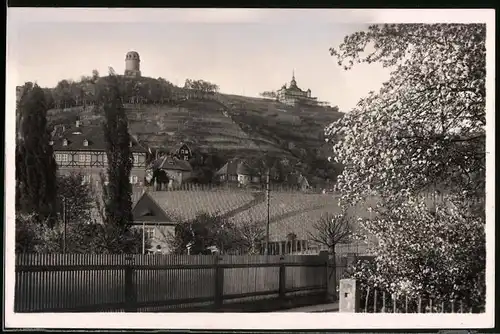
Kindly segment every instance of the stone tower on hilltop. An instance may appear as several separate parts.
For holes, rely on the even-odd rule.
[[[134,51],[131,51],[126,54],[125,63],[125,70],[124,75],[130,77],[139,77],[141,76],[140,67],[140,57],[138,53]]]

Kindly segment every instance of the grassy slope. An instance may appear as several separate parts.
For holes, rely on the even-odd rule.
[[[274,141],[275,145],[287,151],[291,151],[290,142],[298,149],[311,150],[321,149],[324,145],[323,129],[332,122],[340,118],[342,114],[334,109],[323,108],[319,107],[290,107],[278,102],[261,99],[231,95],[225,95],[226,103],[231,105],[230,114],[233,119],[243,130],[256,136],[260,136],[268,139]]]
[[[146,144],[152,147],[171,146],[181,141],[189,142],[199,149],[211,149],[227,153],[259,155],[265,152],[279,156],[291,156],[289,143],[294,143],[297,148],[310,149],[319,149],[323,144],[322,133],[325,125],[338,118],[340,114],[323,108],[311,108],[303,109],[287,107],[277,102],[253,98],[221,94],[222,104],[216,101],[208,101],[190,100],[168,105],[125,105],[129,119],[130,131]],[[73,125],[78,116],[85,122],[98,123],[103,117],[91,107],[49,111],[49,120],[55,124]]]

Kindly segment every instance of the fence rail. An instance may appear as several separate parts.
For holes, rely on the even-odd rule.
[[[132,255],[47,254],[18,254],[16,258],[15,312],[137,312],[176,311],[186,309],[203,309],[220,310],[229,309],[237,303],[254,302],[261,300],[284,300],[297,296],[326,297],[328,293],[329,271],[327,256],[261,256],[160,255],[156,256]]]

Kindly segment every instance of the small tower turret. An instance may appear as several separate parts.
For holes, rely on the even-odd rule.
[[[124,74],[125,76],[134,77],[139,77],[141,76],[140,67],[140,58],[139,54],[135,51],[131,51],[126,54],[125,63],[125,70]]]

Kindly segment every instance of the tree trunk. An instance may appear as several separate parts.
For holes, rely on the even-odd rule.
[[[334,275],[331,278],[331,282],[332,280],[334,287],[335,285],[335,292],[336,290],[337,291],[337,283],[338,285],[337,278],[337,266],[336,259],[335,246],[332,246],[330,252],[332,255],[331,266],[332,266],[331,270],[330,275]],[[335,299],[338,300],[338,293],[336,292],[335,296]]]

